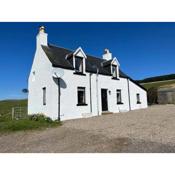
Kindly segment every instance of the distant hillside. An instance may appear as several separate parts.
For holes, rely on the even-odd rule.
[[[170,85],[175,84],[175,74],[168,74],[170,75],[165,75],[153,77],[147,78],[142,80],[138,80],[137,82],[147,89],[153,88],[151,87],[157,88],[161,86]]]
[[[143,87],[147,89],[147,90],[154,87],[154,88],[158,88],[164,86],[169,86],[175,84],[175,80],[167,80],[163,81],[152,82],[144,83],[140,83]]]
[[[141,80],[136,81],[139,83],[147,83],[159,81],[171,80],[175,80],[175,74],[168,74],[170,75],[165,75],[153,77],[148,78]]]
[[[24,99],[20,100],[6,100],[0,101],[0,114],[3,115],[11,112],[13,106],[14,107],[27,107],[27,99]]]

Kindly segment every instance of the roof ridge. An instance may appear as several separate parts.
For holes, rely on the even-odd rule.
[[[64,49],[69,51],[74,52],[74,50],[60,46],[54,44],[48,43],[48,47],[50,45],[51,46]],[[93,57],[97,59],[103,60],[102,58],[88,54],[85,55]],[[104,60],[104,61],[105,61],[106,60]]]
[[[74,50],[60,46],[54,44],[48,43],[48,46],[51,46],[63,49],[65,49],[65,50],[73,52]]]

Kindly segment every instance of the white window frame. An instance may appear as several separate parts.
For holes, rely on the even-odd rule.
[[[76,56],[74,57],[75,61],[75,71],[79,73],[83,73],[84,71],[84,59],[81,57]],[[77,68],[76,70],[76,64],[78,59],[81,59],[81,63],[78,70]]]
[[[87,105],[86,102],[86,87],[77,87],[77,105],[79,106],[83,105],[81,106],[86,105]],[[79,102],[79,93],[80,91],[83,92],[83,96],[84,94],[83,98],[83,102],[81,102],[83,103]]]
[[[118,73],[117,68],[118,70],[117,65],[111,65],[112,77],[117,78],[118,78]],[[112,68],[116,67],[115,68],[115,69]]]

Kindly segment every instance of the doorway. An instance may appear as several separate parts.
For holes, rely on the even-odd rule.
[[[102,111],[108,111],[108,102],[107,93],[107,89],[101,89],[101,97],[102,107]]]

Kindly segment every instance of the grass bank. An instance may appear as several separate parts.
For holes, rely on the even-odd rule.
[[[57,121],[53,121],[49,118],[43,115],[39,115],[29,116],[28,117],[16,120],[17,119],[12,120],[12,114],[11,116],[12,108],[15,107],[26,107],[27,109],[27,100],[25,99],[23,100],[6,100],[0,101],[0,133],[7,132],[20,131],[31,130],[46,129],[44,128],[56,127],[61,125],[61,122]]]
[[[47,128],[56,127],[61,125],[61,122],[57,121],[53,121],[49,118],[42,116],[37,117],[33,118],[29,117],[21,119],[15,120],[10,119],[12,118],[7,118],[1,117],[0,120],[0,133],[6,132],[19,131],[34,130],[39,129],[43,129]]]

